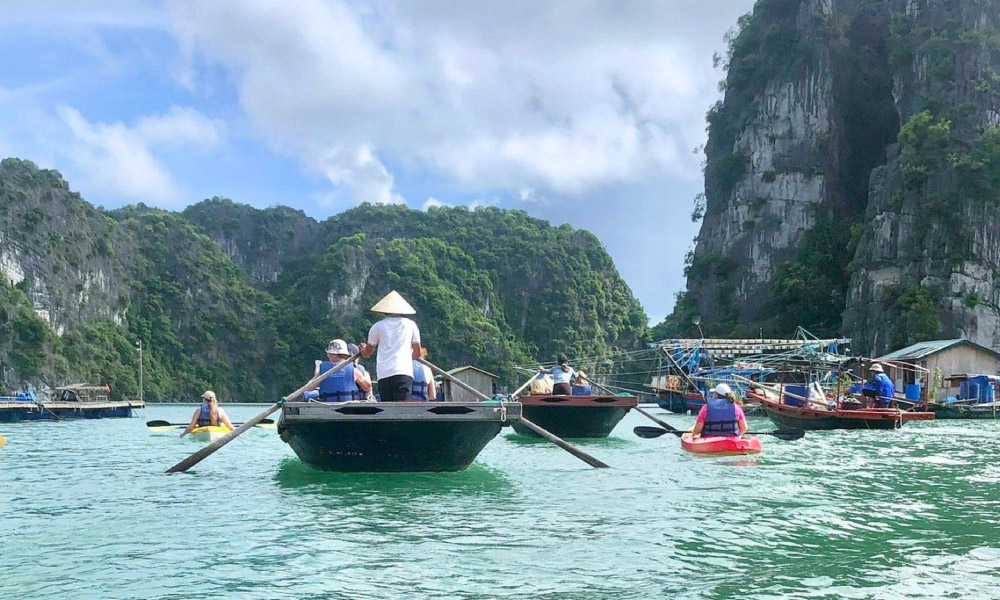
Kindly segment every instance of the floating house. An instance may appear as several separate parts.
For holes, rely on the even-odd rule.
[[[932,386],[935,375],[940,374],[938,387],[930,401],[958,395],[961,376],[968,373],[994,375],[1000,373],[1000,352],[963,338],[956,339],[928,341],[916,343],[878,358],[879,361],[891,361],[911,364],[926,369],[930,374]],[[928,382],[915,380],[916,376],[913,371],[889,367],[889,374],[894,380],[898,390],[905,390],[914,385],[927,386]]]
[[[495,388],[498,376],[473,366],[461,366],[447,372],[449,374],[483,394],[490,396],[495,395]],[[476,402],[480,400],[475,395],[448,380],[442,382],[445,401],[454,402]]]

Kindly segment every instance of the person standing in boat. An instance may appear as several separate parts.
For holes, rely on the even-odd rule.
[[[415,322],[407,317],[417,313],[398,292],[393,290],[372,307],[371,311],[383,314],[384,318],[374,324],[369,331],[367,342],[359,345],[363,357],[368,358],[377,350],[376,370],[378,390],[381,401],[406,401],[411,398],[414,375],[414,360],[421,356],[420,335],[419,330]]]
[[[436,390],[433,375],[429,367],[413,359],[413,369],[412,400],[424,402],[436,400]],[[421,347],[420,353],[422,358],[426,360],[428,355],[426,347]]]
[[[203,393],[201,406],[196,409],[188,426],[179,436],[183,437],[197,427],[216,426],[221,426],[227,428],[230,432],[234,429],[224,409],[218,406],[217,397],[213,391],[209,390]]]
[[[557,365],[547,370],[543,367],[539,365],[539,372],[543,374],[550,374],[553,379],[552,395],[572,395],[572,389],[571,382],[577,378],[577,373],[568,363],[568,358],[564,355],[560,354],[557,358]]]
[[[894,399],[895,393],[894,383],[885,373],[881,364],[875,363],[870,367],[869,372],[872,376],[872,382],[875,392],[875,407],[880,408],[886,408],[890,407]]]
[[[715,437],[719,436],[732,437],[738,437],[745,433],[747,429],[744,413],[741,406],[736,402],[736,397],[731,388],[728,384],[720,383],[712,391],[704,406],[700,409],[697,421],[692,431],[692,436]]]
[[[364,371],[356,368],[353,363],[347,365],[315,385],[311,388],[319,392],[317,399],[322,402],[345,402],[365,399],[367,393],[371,388],[370,380]],[[351,357],[346,342],[340,339],[333,339],[326,349],[327,361],[321,362],[317,370],[317,375],[325,373],[341,362]]]

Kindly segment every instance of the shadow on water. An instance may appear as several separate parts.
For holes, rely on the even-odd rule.
[[[575,446],[619,448],[632,447],[640,438],[618,437],[614,435],[604,438],[562,438]],[[516,445],[532,446],[539,444],[552,444],[548,440],[538,437],[525,436],[517,433],[509,433],[504,436],[505,440]]]
[[[317,470],[306,465],[296,458],[288,458],[281,461],[273,480],[280,489],[321,496],[335,496],[343,501],[345,497],[356,496],[360,502],[374,495],[385,498],[433,498],[437,496],[470,495],[489,497],[495,500],[508,500],[516,496],[516,488],[502,471],[473,463],[467,470],[455,472],[401,473],[342,473]]]

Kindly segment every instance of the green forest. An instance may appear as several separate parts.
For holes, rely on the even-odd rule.
[[[286,207],[257,209],[222,198],[209,199],[178,213],[137,205],[109,211],[87,204],[56,171],[39,169],[29,161],[8,159],[0,163],[0,253],[20,265],[23,279],[0,278],[0,381],[7,393],[29,385],[55,386],[75,381],[109,383],[116,398],[138,396],[138,339],[143,341],[144,397],[149,401],[188,401],[210,387],[225,401],[271,401],[303,384],[331,337],[361,342],[377,316],[368,309],[392,288],[412,303],[432,361],[446,368],[469,364],[500,374],[502,384],[518,385],[525,377],[513,367],[551,361],[560,352],[573,356],[610,355],[639,347],[646,340],[646,315],[600,243],[592,234],[566,226],[554,227],[523,212],[488,208],[432,208],[424,213],[401,206],[363,205],[321,222]],[[37,310],[48,310],[48,322]]]

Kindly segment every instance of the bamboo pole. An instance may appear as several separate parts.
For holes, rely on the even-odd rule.
[[[313,378],[297,390],[286,396],[226,435],[189,456],[166,471],[169,474],[186,471],[209,456],[228,443],[246,431],[252,428],[279,409],[287,402],[293,401],[302,395],[305,391],[338,371],[358,358],[359,354],[355,354],[339,363],[329,370]]]
[[[610,468],[607,464],[586,453],[528,420],[522,414],[520,421],[535,433],[557,445],[595,468]],[[440,368],[424,359],[420,358],[418,362],[429,367],[436,373],[448,379],[457,385],[484,401],[493,400],[479,391]]]
[[[515,398],[526,388],[530,385],[532,381],[534,381],[537,376],[538,375],[534,375],[525,382],[525,383],[515,390],[510,396],[511,398]]]

